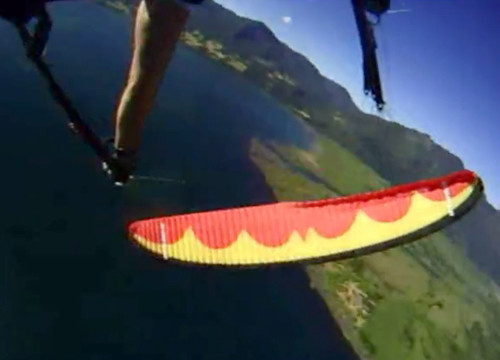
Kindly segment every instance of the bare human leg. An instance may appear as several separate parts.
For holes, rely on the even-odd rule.
[[[135,21],[135,27],[133,37],[134,49],[127,82],[123,92],[117,109],[115,121],[115,147],[126,152],[135,152],[140,146],[144,121],[150,111],[167,66],[175,49],[176,44],[189,16],[189,11],[175,1],[169,0],[143,0],[138,9]]]

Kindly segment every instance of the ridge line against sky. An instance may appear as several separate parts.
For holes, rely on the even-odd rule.
[[[376,114],[374,103],[363,94],[363,78],[360,46],[350,0],[213,0],[217,3],[241,16],[264,22],[280,40],[309,59],[325,77],[331,79],[346,88],[355,103],[360,109],[430,135],[433,141],[459,157],[467,168],[476,172],[484,180],[487,199],[496,209],[500,209],[500,168],[492,157],[500,155],[500,145],[495,134],[500,134],[500,121],[494,96],[500,84],[500,44],[492,34],[500,33],[500,25],[495,14],[500,14],[500,1],[490,0],[392,0],[393,13],[385,15],[376,30],[380,71],[388,109],[382,114]]]

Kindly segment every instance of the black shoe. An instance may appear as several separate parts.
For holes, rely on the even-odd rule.
[[[103,162],[103,169],[108,175],[116,186],[123,186],[131,179],[136,167],[136,152],[126,152],[121,149],[114,148],[114,149],[108,162]]]

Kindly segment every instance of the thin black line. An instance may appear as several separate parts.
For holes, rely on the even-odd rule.
[[[78,112],[65,92],[55,79],[47,64],[40,58],[29,58],[34,64],[43,78],[47,81],[50,92],[55,100],[65,112],[69,120],[68,125],[73,132],[81,137],[84,141],[102,161],[109,162],[110,156],[108,150],[103,142],[85,122]],[[17,25],[18,32],[24,45],[27,44],[31,37],[28,31],[24,25]]]

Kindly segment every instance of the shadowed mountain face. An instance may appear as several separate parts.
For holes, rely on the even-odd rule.
[[[279,41],[274,35],[270,29],[261,22],[249,23],[234,35],[234,39],[238,41],[241,40],[257,42],[261,41],[270,44],[279,45]]]
[[[303,93],[304,102],[326,110],[337,110],[342,109],[355,112],[357,109],[346,90],[334,82],[322,76],[314,65],[304,56],[296,52],[280,41],[264,23],[240,17],[234,13],[211,1],[207,1],[205,5],[194,11],[188,25],[187,30],[200,30],[206,37],[215,39],[221,42],[229,53],[235,53],[246,59],[262,59],[266,61],[267,65],[265,73],[250,70],[246,76],[250,80],[259,83],[265,80],[265,76],[268,71],[277,71],[291,75],[300,85],[293,90]],[[270,92],[286,103],[297,103],[300,99],[279,89]]]

